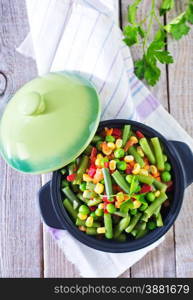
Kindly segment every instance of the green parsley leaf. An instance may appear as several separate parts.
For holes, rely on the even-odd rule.
[[[189,4],[186,11],[186,18],[189,23],[193,24],[193,3],[189,3]]]
[[[124,39],[125,43],[129,46],[131,46],[137,43],[138,41],[138,28],[136,27],[132,27],[134,26],[127,25],[124,29],[123,33],[125,37]]]
[[[143,58],[141,59],[140,59],[134,62],[134,67],[136,76],[140,79],[144,79],[145,67],[144,58]]]
[[[159,79],[160,77],[161,72],[159,68],[158,68],[156,64],[150,64],[150,63],[146,65],[144,76],[145,79],[149,85],[154,86]]]
[[[138,4],[143,0],[136,0],[132,3],[134,4],[129,5],[128,10],[128,21],[132,24],[136,24],[136,17],[138,6]]]
[[[167,11],[171,10],[174,6],[174,0],[163,0],[161,5],[160,8],[160,15],[164,15]]]
[[[178,40],[188,33],[190,29],[190,27],[184,22],[186,21],[184,17],[180,22],[176,24],[172,24],[171,27],[171,33],[172,37],[176,40]]]

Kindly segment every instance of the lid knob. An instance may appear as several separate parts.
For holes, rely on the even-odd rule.
[[[24,97],[23,96],[19,107],[19,111],[24,115],[29,116],[33,116],[38,115],[44,112],[45,108],[45,102],[43,98],[43,96],[36,92],[31,92],[27,94],[26,93],[26,98]]]

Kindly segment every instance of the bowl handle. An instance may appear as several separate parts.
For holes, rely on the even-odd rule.
[[[64,229],[60,223],[55,213],[54,209],[52,205],[50,187],[50,182],[48,182],[41,188],[38,194],[39,200],[39,205],[42,217],[45,224],[51,227],[58,229]]]
[[[193,153],[187,144],[183,142],[177,141],[169,141],[169,143],[173,145],[177,152],[181,160],[181,162],[183,166],[185,177],[185,184],[187,188],[193,181]]]

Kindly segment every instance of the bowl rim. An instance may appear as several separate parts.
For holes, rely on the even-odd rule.
[[[137,240],[128,241],[120,243],[113,240],[97,240],[96,237],[91,236],[87,235],[79,230],[75,225],[69,216],[62,204],[62,196],[60,187],[61,177],[59,170],[53,172],[53,176],[51,182],[51,199],[54,210],[63,228],[68,230],[77,240],[90,247],[104,252],[117,253],[121,253],[135,251],[149,246],[157,241],[163,237],[166,232],[170,229],[177,217],[180,211],[182,205],[185,186],[185,178],[182,163],[178,154],[174,146],[162,135],[158,132],[152,128],[142,123],[136,121],[121,119],[110,119],[112,120],[100,121],[97,131],[105,127],[116,127],[121,126],[121,127],[125,124],[130,124],[135,128],[143,131],[146,137],[146,132],[148,132],[150,136],[156,136],[160,138],[164,145],[165,151],[169,157],[173,169],[177,170],[178,174],[174,171],[174,178],[175,186],[173,203],[167,215],[166,220],[166,224],[162,227],[157,228],[143,237]],[[178,200],[174,201],[176,197]]]

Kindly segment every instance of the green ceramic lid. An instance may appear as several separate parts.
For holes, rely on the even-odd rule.
[[[56,170],[64,166],[80,155],[91,141],[97,129],[100,117],[100,102],[96,91],[89,81],[82,77],[72,72],[60,72],[58,73],[50,73],[44,76],[36,78],[25,85],[19,90],[8,104],[1,120],[0,127],[0,151],[5,160],[14,168],[23,172],[38,174]]]

